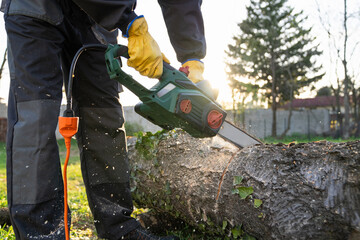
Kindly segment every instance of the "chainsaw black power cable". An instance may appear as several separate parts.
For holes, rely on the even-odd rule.
[[[98,49],[96,50],[103,49],[107,49],[107,45],[97,44],[88,44],[90,45],[85,45],[78,50],[75,55],[72,61],[69,73],[68,87],[66,96],[67,98],[67,105],[66,109],[63,114],[63,117],[59,117],[59,131],[64,138],[66,147],[66,156],[63,170],[64,192],[64,221],[65,239],[68,240],[70,239],[69,227],[68,222],[68,206],[67,183],[67,167],[70,155],[71,142],[71,138],[77,133],[78,129],[78,124],[79,120],[78,117],[74,117],[74,113],[72,109],[72,92],[73,80],[75,76],[75,68],[78,60],[81,54],[85,51],[91,49]],[[104,60],[105,63],[105,57]]]
[[[66,92],[67,104],[66,109],[64,113],[64,116],[70,117],[74,116],[74,114],[72,108],[72,94],[73,82],[75,75],[75,70],[77,62],[81,54],[85,51],[92,49],[96,49],[98,50],[103,49],[107,50],[107,46],[102,44],[87,44],[82,47],[78,50],[74,56],[70,67],[68,81],[67,94]]]

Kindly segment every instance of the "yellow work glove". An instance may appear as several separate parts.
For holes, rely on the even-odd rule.
[[[195,59],[193,60],[189,60],[183,63],[181,68],[179,70],[185,73],[190,80],[197,85],[197,87],[201,89],[210,97],[215,100],[217,99],[218,93],[218,89],[216,89],[212,88],[210,81],[204,80],[203,74],[204,70],[204,63],[199,60]]]
[[[189,72],[188,77],[193,83],[197,83],[203,80],[204,80],[203,74],[204,70],[204,65],[201,61],[197,60],[189,60],[182,64],[182,68],[187,68]]]
[[[165,56],[161,53],[159,46],[149,33],[147,23],[144,17],[139,17],[133,21],[128,29],[127,33],[128,37],[128,52],[130,57],[127,62],[128,66],[133,68],[140,72],[140,74],[151,78],[157,78],[161,77],[163,70],[163,60],[168,61]]]

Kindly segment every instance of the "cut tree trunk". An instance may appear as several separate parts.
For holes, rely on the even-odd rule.
[[[169,219],[179,219],[206,232],[225,236],[240,226],[249,234],[259,239],[359,239],[360,223],[360,142],[334,143],[324,141],[306,144],[272,145],[259,145],[239,150],[217,138],[209,139],[195,139],[184,133],[164,137],[152,151],[144,151],[144,147],[135,149],[135,144],[129,146],[130,163],[132,166],[133,196],[137,206],[149,208],[163,217],[167,215]],[[251,194],[244,199],[240,199],[247,191]]]
[[[9,225],[11,225],[9,212],[8,208],[4,207],[2,208],[0,208],[0,226]]]

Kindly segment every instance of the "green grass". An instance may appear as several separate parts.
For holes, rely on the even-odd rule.
[[[70,233],[71,235],[71,239],[98,239],[92,219],[93,219],[88,205],[85,189],[82,179],[80,167],[80,160],[78,148],[75,140],[72,141],[71,153],[67,172],[68,178],[68,188],[69,204],[72,214],[72,225]],[[0,207],[7,207],[6,194],[6,174],[5,166],[6,156],[4,143],[0,143]],[[6,239],[10,240],[15,238],[12,228],[4,226],[0,228],[0,239]],[[63,139],[58,142],[61,161],[64,163],[66,154],[66,150]]]
[[[5,207],[7,206],[6,193],[6,144],[2,142],[0,142],[0,207]],[[5,239],[1,237],[4,236],[3,230],[1,227],[0,231],[1,231],[0,235],[0,239]]]
[[[270,137],[266,137],[263,141],[264,143],[273,144],[282,143],[287,144],[292,142],[297,143],[304,143],[320,141],[339,142],[344,142],[351,141],[360,140],[360,138],[351,137],[351,138],[345,140],[340,138],[336,139],[332,137],[313,136],[309,136],[304,134],[294,134],[290,136],[285,136],[285,137],[281,139]]]
[[[0,142],[0,174],[3,170],[5,173],[6,163],[6,144],[4,142]]]
[[[0,226],[0,239],[7,240],[15,240],[15,235],[11,226],[10,227],[6,226]]]
[[[93,222],[93,218],[90,209],[88,205],[86,193],[81,173],[79,152],[76,140],[72,139],[71,153],[67,169],[68,187],[68,196],[69,200],[68,203],[71,210],[72,225],[70,231],[70,239],[98,239],[96,233],[95,228]],[[58,141],[60,157],[63,166],[65,159],[66,153],[66,149],[63,139]]]

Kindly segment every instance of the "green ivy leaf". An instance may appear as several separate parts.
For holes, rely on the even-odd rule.
[[[239,190],[236,188],[234,189],[232,189],[231,193],[234,194],[239,194]]]
[[[234,187],[236,185],[238,185],[242,182],[243,178],[242,176],[234,176],[233,183]]]
[[[243,234],[243,232],[241,228],[241,226],[234,228],[231,230],[233,237],[233,238],[237,239],[239,237]]]
[[[254,206],[255,208],[259,208],[262,204],[263,203],[262,200],[258,199],[254,199]]]
[[[225,230],[227,225],[227,221],[225,220],[223,221],[222,230]]]
[[[251,186],[249,187],[239,187],[237,188],[239,192],[239,194],[242,200],[243,199],[244,199],[250,195],[254,192],[253,188]]]

